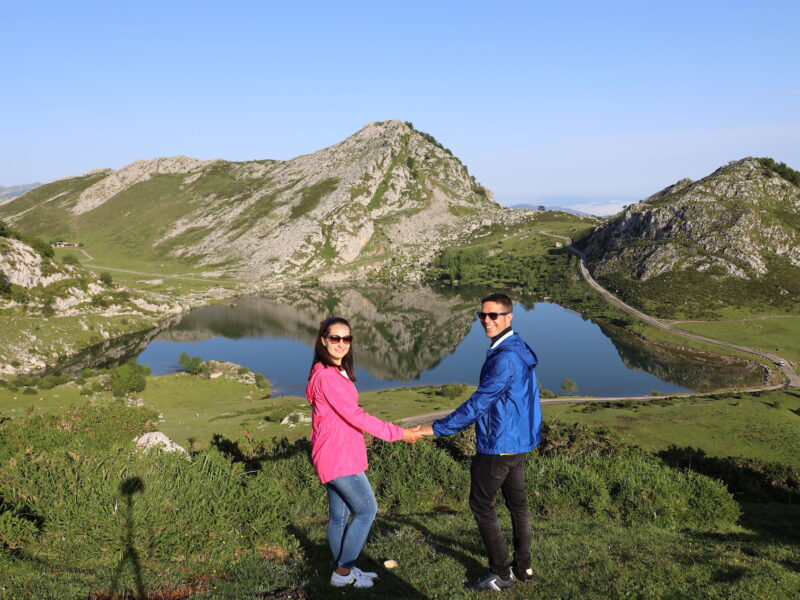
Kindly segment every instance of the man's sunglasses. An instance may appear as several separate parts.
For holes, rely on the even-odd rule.
[[[499,312],[501,313],[493,312],[477,312],[477,317],[479,320],[483,320],[487,318],[487,317],[491,320],[496,320],[500,316],[504,316],[512,313],[509,312]]]
[[[343,336],[335,335],[329,335],[325,336],[333,343],[338,343],[341,341],[346,344],[350,344],[353,339],[352,335]]]

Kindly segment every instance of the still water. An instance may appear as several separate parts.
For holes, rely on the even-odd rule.
[[[277,395],[302,395],[308,374],[316,332],[321,320],[334,313],[351,321],[358,388],[362,391],[417,385],[439,385],[454,382],[476,384],[489,342],[475,316],[480,297],[462,292],[448,294],[427,288],[399,290],[382,288],[366,290],[316,288],[285,293],[281,298],[243,297],[231,303],[201,308],[188,313],[177,323],[159,333],[138,357],[138,361],[151,367],[155,375],[174,371],[180,354],[233,362],[266,375]],[[707,389],[726,384],[730,374],[743,372],[740,366],[730,365],[729,373],[720,372],[720,363],[707,357],[676,355],[647,345],[623,331],[600,325],[556,304],[540,302],[514,308],[513,327],[537,353],[540,362],[537,371],[541,387],[559,391],[565,377],[575,381],[581,394],[600,396],[649,395],[653,390],[668,393]],[[713,380],[722,376],[726,382]]]

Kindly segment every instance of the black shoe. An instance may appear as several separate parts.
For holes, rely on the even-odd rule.
[[[511,579],[517,581],[522,584],[529,584],[533,582],[534,578],[532,569],[521,570],[514,566],[511,566]]]
[[[501,591],[512,590],[515,586],[515,582],[511,579],[504,580],[499,576],[490,572],[474,582],[467,584],[468,589],[487,591]]]

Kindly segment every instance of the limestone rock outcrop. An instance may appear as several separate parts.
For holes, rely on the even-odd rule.
[[[684,179],[638,203],[632,205],[594,230],[584,241],[589,264],[596,276],[620,271],[630,278],[643,281],[674,270],[697,270],[718,277],[730,276],[745,279],[766,274],[770,257],[782,257],[795,267],[800,267],[800,189],[752,157],[727,164],[698,182]]]

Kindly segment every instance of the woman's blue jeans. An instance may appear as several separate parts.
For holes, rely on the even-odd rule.
[[[335,566],[352,568],[365,543],[378,508],[373,491],[364,472],[358,474],[339,477],[326,483],[329,506],[328,536]],[[348,525],[348,518],[352,512],[353,517]]]

